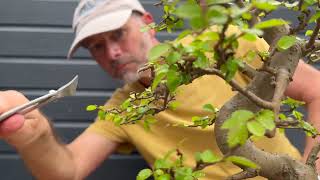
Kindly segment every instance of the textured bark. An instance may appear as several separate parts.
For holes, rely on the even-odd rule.
[[[240,109],[244,109],[256,112],[260,110],[260,108],[246,97],[239,93],[222,107],[216,120],[214,131],[218,145],[223,154],[243,156],[258,164],[261,168],[259,175],[272,180],[308,180],[317,179],[317,175],[315,169],[310,166],[294,160],[288,156],[272,154],[256,148],[253,143],[249,140],[242,146],[237,147],[233,149],[230,149],[227,143],[227,130],[220,129],[225,120],[235,111]],[[283,52],[275,52],[273,57],[263,66],[268,66],[277,70],[281,68],[287,70],[290,74],[292,76],[302,55],[303,46],[299,44],[296,44],[289,49]],[[268,101],[271,101],[273,97],[275,88],[273,81],[274,77],[269,73],[259,71],[247,88],[258,96]],[[288,32],[288,28],[284,27],[269,29],[265,37],[268,43],[274,44],[280,36]]]

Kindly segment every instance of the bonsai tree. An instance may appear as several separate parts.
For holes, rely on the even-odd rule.
[[[180,33],[176,39],[162,43],[152,48],[148,55],[149,63],[138,71],[150,71],[153,79],[151,86],[140,93],[132,92],[129,98],[117,108],[107,109],[103,106],[89,105],[87,111],[97,110],[101,120],[112,120],[116,125],[131,124],[141,120],[147,130],[155,122],[154,115],[169,108],[174,109],[180,104],[174,100],[179,86],[188,84],[197,78],[206,75],[215,75],[225,80],[238,93],[219,109],[207,103],[202,107],[209,112],[208,116],[192,118],[192,124],[177,124],[189,128],[204,128],[213,125],[217,144],[224,156],[220,157],[207,150],[196,153],[195,158],[197,163],[195,167],[186,167],[183,163],[183,155],[178,148],[169,152],[163,158],[156,160],[153,169],[142,169],[136,177],[140,180],[147,179],[152,176],[156,179],[196,179],[203,176],[202,169],[220,162],[229,161],[242,168],[243,172],[231,176],[229,179],[244,179],[260,175],[269,179],[317,179],[315,164],[320,147],[316,145],[311,151],[306,163],[299,162],[286,155],[277,155],[269,153],[255,147],[251,140],[264,136],[271,138],[276,134],[276,129],[295,128],[300,128],[309,136],[316,137],[319,133],[312,125],[303,120],[303,114],[296,109],[304,103],[284,96],[284,92],[291,80],[300,59],[304,58],[310,63],[316,62],[318,58],[319,43],[317,42],[320,26],[320,6],[319,1],[313,0],[287,1],[263,0],[167,0],[162,0],[155,6],[163,6],[163,20],[158,24],[150,24],[141,30],[146,31],[150,29],[173,31],[183,27],[187,29]],[[240,58],[235,56],[239,38],[254,42],[259,37],[263,37],[271,47],[265,52],[250,51]],[[279,8],[285,8],[296,12],[299,23],[295,26],[282,19],[271,19],[266,18],[270,13]],[[245,89],[233,78],[238,71],[253,79]],[[264,64],[258,68],[254,68],[247,63],[251,61],[256,57],[260,57]],[[238,32],[227,35],[228,26],[238,26]],[[185,46],[179,42],[187,36],[192,38],[192,42]],[[169,157],[174,154],[179,157],[173,163]],[[306,36],[302,38],[296,35],[304,31]]]

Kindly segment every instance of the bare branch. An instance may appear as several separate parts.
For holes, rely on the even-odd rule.
[[[251,178],[258,176],[258,171],[257,169],[253,169],[249,168],[237,174],[231,176],[226,179],[229,180],[240,180],[244,179]]]
[[[246,63],[242,63],[244,64],[243,68],[241,65],[239,68],[240,72],[241,72],[250,78],[253,79],[257,72],[256,69],[253,68]]]
[[[306,159],[306,164],[314,168],[315,169],[316,167],[316,163],[315,165],[316,160],[320,157],[317,156],[320,150],[320,143],[316,143],[313,147],[311,151],[308,156],[307,161]]]
[[[262,108],[269,109],[273,109],[274,105],[270,102],[264,100],[259,97],[255,94],[249,91],[248,91],[244,88],[239,85],[236,81],[232,80],[229,82],[228,82],[231,86],[233,88],[238,91],[249,99],[254,103]],[[221,78],[225,79],[225,77],[220,70],[212,68],[208,69],[197,69],[198,72],[202,74],[213,74],[218,76]]]
[[[320,18],[318,18],[317,21],[315,29],[314,29],[312,34],[309,40],[309,41],[305,47],[305,48],[307,51],[313,47],[316,39],[319,33],[320,27]]]

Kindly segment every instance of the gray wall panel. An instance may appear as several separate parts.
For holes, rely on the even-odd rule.
[[[55,32],[46,30],[44,31],[37,29],[30,29],[26,30],[19,28],[14,30],[9,28],[0,28],[0,37],[1,41],[0,46],[0,56],[15,56],[19,57],[23,56],[36,57],[58,57],[65,58],[73,38],[72,32],[67,30],[65,31]],[[158,37],[161,41],[171,39],[176,35],[159,32]],[[89,58],[88,52],[83,50],[76,53],[74,57],[77,58]]]
[[[115,81],[100,68],[97,64],[90,60],[90,62],[86,63],[76,62],[76,60],[68,61],[64,60],[58,61],[51,61],[48,59],[43,58],[32,62],[32,59],[25,59],[22,61],[14,59],[6,59],[5,61],[0,59],[0,89],[6,89],[10,88],[19,89],[55,89],[61,86],[71,80],[75,75],[79,75],[79,80],[78,89],[83,90],[113,90],[118,87],[122,87],[120,81]]]
[[[66,26],[71,27],[72,20],[73,16],[73,11],[77,4],[77,0],[64,1],[48,0],[1,0],[0,5],[2,7],[10,7],[8,8],[1,8],[0,15],[0,24],[13,25],[29,25],[56,26]],[[155,17],[158,22],[161,15],[161,9],[152,5],[158,1],[156,0],[145,0],[141,1],[145,7],[146,10],[152,12]]]

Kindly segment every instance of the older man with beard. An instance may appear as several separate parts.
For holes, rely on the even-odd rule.
[[[46,117],[36,110],[24,115],[14,115],[0,124],[0,134],[2,139],[15,147],[35,177],[39,179],[84,179],[117,149],[130,148],[135,147],[151,166],[157,158],[162,157],[168,151],[175,148],[179,142],[184,141],[179,147],[181,151],[186,157],[186,164],[193,167],[195,163],[193,156],[195,152],[210,149],[216,153],[221,154],[215,141],[212,126],[205,129],[176,127],[167,124],[187,123],[192,116],[203,114],[202,105],[208,102],[219,108],[235,94],[223,80],[215,76],[206,76],[195,80],[192,84],[182,87],[177,95],[177,99],[181,104],[175,112],[167,110],[156,115],[158,122],[151,127],[151,131],[145,131],[141,124],[137,124],[117,127],[112,122],[96,120],[78,137],[69,144],[61,144],[54,135],[52,127]],[[137,0],[81,0],[75,12],[73,23],[76,35],[68,55],[70,58],[77,48],[81,46],[87,49],[102,68],[113,77],[124,80],[127,84],[116,91],[106,105],[110,107],[118,106],[127,98],[132,91],[141,91],[150,85],[149,73],[137,74],[138,69],[147,62],[147,52],[158,43],[154,29],[142,34],[140,28],[154,21],[151,14],[145,10]],[[320,76],[318,71],[302,62],[301,61],[294,76],[294,80],[287,89],[286,94],[296,99],[303,100],[307,102],[310,119],[319,119],[320,113],[316,110],[320,105]],[[299,159],[300,155],[284,135],[279,133],[276,137],[269,139],[263,139],[257,142],[257,146],[267,151],[288,154],[293,157]],[[227,163],[221,163],[205,169],[206,177],[201,179],[222,179],[241,170],[237,167]],[[0,113],[28,101],[23,95],[15,91],[0,92]],[[261,39],[254,43],[241,40],[237,53],[241,54],[253,50],[265,51],[269,48],[266,42]],[[234,78],[243,85],[247,84],[246,78],[239,74]],[[308,139],[306,149],[306,154],[310,151],[313,141]],[[228,32],[235,32],[237,28],[231,28]],[[319,122],[314,121],[315,126],[319,126]],[[319,78],[309,79],[310,76]]]

